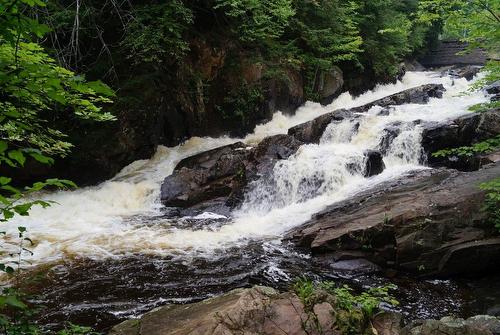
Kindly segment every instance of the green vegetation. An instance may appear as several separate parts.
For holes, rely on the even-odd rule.
[[[488,182],[480,184],[480,189],[486,191],[485,200],[485,204],[484,208],[488,215],[488,220],[500,233],[500,178],[496,178]]]
[[[54,164],[54,157],[68,155],[72,144],[66,141],[66,135],[54,127],[54,119],[61,114],[70,114],[75,118],[83,120],[106,121],[115,119],[112,115],[102,110],[102,105],[111,102],[110,98],[115,94],[109,87],[98,81],[88,82],[82,77],[58,65],[38,42],[49,30],[47,26],[39,23],[28,15],[35,8],[45,6],[45,1],[37,0],[19,0],[15,1],[0,1],[0,103],[0,164],[7,168],[2,171],[10,171],[23,168],[31,160],[44,164]],[[52,204],[46,201],[36,200],[36,193],[47,187],[65,188],[77,186],[69,180],[50,179],[22,188],[16,187],[13,178],[0,175],[0,221],[7,222],[16,215],[27,216],[33,206],[47,207]],[[3,287],[0,293],[0,327],[4,334],[40,334],[41,330],[32,321],[33,316],[40,310],[39,306],[33,306],[28,302],[29,296],[14,287]],[[28,247],[34,243],[26,236],[26,227],[19,227],[13,236],[2,231],[3,238],[0,250],[3,259],[8,260],[0,264],[0,271],[8,276],[18,277],[22,267],[24,256],[32,253]],[[60,334],[90,334],[88,329],[69,324]]]
[[[352,288],[346,285],[338,287],[332,282],[323,282],[316,284],[304,277],[297,279],[293,285],[293,290],[301,300],[307,310],[311,310],[316,303],[322,302],[325,298],[321,292],[325,292],[331,295],[334,299],[332,302],[336,311],[336,319],[339,328],[342,332],[342,334],[355,335],[361,334],[361,330],[365,328],[366,323],[379,311],[382,302],[392,306],[396,306],[400,303],[390,295],[389,291],[398,288],[392,285],[371,288],[359,294],[355,294]]]
[[[470,146],[464,146],[456,148],[452,148],[440,150],[433,153],[432,154],[433,157],[437,157],[462,156],[466,156],[471,157],[476,154],[485,153],[491,152],[499,148],[500,148],[500,135],[497,135],[496,137],[483,141],[477,143]]]
[[[181,60],[189,49],[188,43],[182,36],[193,22],[193,14],[191,10],[185,7],[182,1],[178,0],[174,0],[163,4],[156,4],[140,7],[135,12],[135,19],[130,21],[126,28],[126,35],[122,42],[123,46],[130,50],[128,57],[132,58],[135,63],[140,62],[163,62],[172,60],[177,61]]]

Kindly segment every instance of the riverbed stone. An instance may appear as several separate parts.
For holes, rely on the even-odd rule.
[[[372,150],[370,150],[365,153],[366,159],[366,165],[364,175],[366,177],[370,177],[376,175],[377,175],[383,172],[385,168],[385,165],[383,161],[383,157],[380,151]]]
[[[440,335],[444,334],[449,335],[496,335],[500,334],[500,321],[497,317],[485,315],[479,315],[466,319],[451,317],[444,317],[439,320],[423,320],[413,322],[403,328],[401,335]]]
[[[172,174],[164,179],[161,188],[161,202],[168,207],[190,208],[189,215],[196,215],[196,212],[210,211],[226,215],[230,209],[236,207],[243,199],[245,187],[251,181],[264,176],[271,176],[274,165],[279,160],[286,159],[296,152],[303,143],[294,137],[284,134],[267,137],[255,147],[250,147],[243,143],[239,142],[214,149],[186,158],[179,162]],[[377,161],[373,157],[373,165]]]

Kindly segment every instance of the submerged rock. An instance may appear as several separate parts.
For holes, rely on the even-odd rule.
[[[456,78],[464,78],[468,81],[472,80],[480,71],[481,67],[477,66],[467,65],[468,66],[455,67],[449,70],[448,73],[451,77]]]
[[[385,168],[385,166],[381,152],[372,150],[371,150],[367,152],[366,153],[366,166],[364,176],[366,177],[370,177],[382,173]]]
[[[362,257],[383,266],[394,267],[423,274],[446,275],[465,273],[469,274],[492,270],[497,270],[494,264],[500,258],[500,238],[494,236],[494,229],[485,223],[488,214],[482,210],[484,193],[477,185],[500,176],[500,164],[496,163],[471,173],[461,173],[450,170],[424,170],[396,182],[386,183],[367,193],[334,205],[319,213],[301,227],[292,230],[286,237],[299,245],[310,248],[315,254],[334,253],[357,250],[362,253]]]

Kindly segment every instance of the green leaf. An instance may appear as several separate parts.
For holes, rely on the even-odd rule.
[[[8,147],[8,145],[5,141],[1,141],[0,139],[0,153],[2,153],[6,151]]]
[[[0,185],[5,185],[10,183],[12,179],[7,177],[0,176]]]
[[[36,152],[30,152],[29,155],[39,162],[43,164],[53,165],[54,163],[54,159],[52,158]]]
[[[100,81],[90,81],[92,82],[87,82],[87,86],[89,87],[98,94],[101,94],[107,96],[115,96],[115,92],[107,85],[103,83]]]
[[[26,159],[23,153],[19,150],[13,150],[8,152],[8,157],[16,161],[23,167],[26,160]]]

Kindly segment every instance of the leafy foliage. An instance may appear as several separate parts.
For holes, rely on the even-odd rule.
[[[44,1],[24,0],[16,2],[0,2],[0,17],[2,23],[8,23],[8,26],[0,25],[0,94],[2,98],[0,102],[0,138],[9,143],[9,147],[25,147],[33,151],[33,155],[42,159],[41,154],[65,156],[72,145],[64,140],[65,135],[52,127],[45,117],[54,112],[72,112],[77,118],[101,121],[113,120],[114,116],[102,111],[100,104],[112,102],[109,98],[114,94],[110,88],[99,81],[87,82],[80,76],[76,76],[70,71],[58,66],[39,44],[31,41],[32,36],[42,37],[48,28],[21,14],[25,10],[37,5],[44,6]],[[20,151],[13,151],[5,156],[17,155],[19,164],[23,165]]]
[[[486,191],[485,200],[485,205],[484,209],[488,214],[489,218],[488,219],[491,224],[500,231],[500,177],[485,183],[480,184],[480,189]]]
[[[314,294],[318,289],[323,290],[335,296],[336,300],[336,307],[351,313],[355,309],[360,309],[367,318],[371,318],[379,308],[382,303],[386,303],[390,305],[396,306],[400,303],[388,293],[389,291],[398,288],[394,285],[390,285],[382,287],[375,287],[367,290],[358,295],[353,293],[353,289],[346,285],[339,287],[332,282],[322,282],[316,285],[309,279],[304,277],[296,280],[293,286],[294,291],[304,304],[306,306],[310,306],[314,301]]]
[[[189,46],[183,35],[189,26],[193,21],[193,14],[191,10],[184,5],[182,1],[178,0],[173,0],[162,4],[146,5],[137,8],[134,13],[134,19],[130,21],[126,27],[126,34],[122,44],[132,51],[129,57],[134,59],[137,62],[162,62],[172,59],[177,61],[183,58],[189,49]]]
[[[282,35],[289,23],[289,19],[295,14],[295,10],[292,5],[292,0],[272,0],[268,1],[252,0],[216,0],[214,9],[222,9],[227,17],[233,20],[237,35],[243,41],[248,42],[261,41],[278,38]]]
[[[0,1],[0,164],[13,169],[24,169],[27,160],[31,159],[43,164],[54,164],[54,156],[65,156],[72,145],[65,140],[65,135],[53,127],[52,122],[57,113],[70,113],[76,118],[85,120],[106,121],[115,119],[112,115],[102,110],[102,105],[111,102],[110,98],[115,94],[109,87],[98,81],[90,82],[68,70],[57,65],[55,60],[49,56],[37,42],[49,29],[26,15],[37,6],[45,6],[46,2],[39,0],[18,0],[14,1]],[[47,207],[52,203],[36,199],[36,193],[47,187],[64,188],[77,186],[69,180],[50,179],[22,188],[15,187],[12,178],[0,175],[0,221],[7,222],[16,215],[27,216],[33,206]],[[4,287],[0,293],[0,328],[6,334],[18,335],[25,334],[40,334],[41,330],[31,320],[38,310],[38,306],[31,306],[28,302],[28,296],[14,287]],[[10,276],[18,275],[21,269],[24,255],[33,253],[28,247],[34,243],[26,235],[26,227],[18,227],[16,235],[11,236],[4,232],[0,252],[4,261],[0,264],[0,271]],[[90,332],[84,328],[71,326],[65,334],[86,334]]]
[[[478,153],[484,153],[491,152],[499,148],[500,148],[500,134],[495,137],[475,144],[471,146],[464,146],[456,148],[446,149],[440,150],[431,154],[434,157],[442,157],[455,156],[453,155],[460,156],[466,156],[470,157]]]

